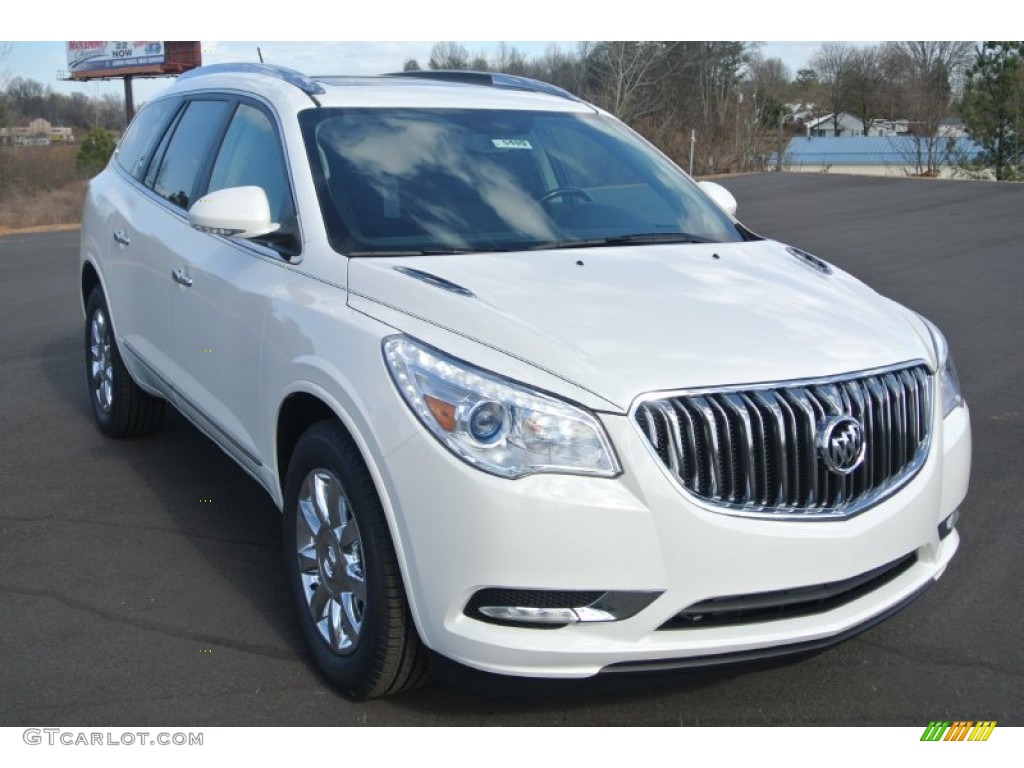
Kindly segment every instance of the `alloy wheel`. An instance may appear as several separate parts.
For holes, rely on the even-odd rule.
[[[352,654],[361,636],[367,595],[363,556],[363,545],[358,526],[349,501],[338,478],[327,469],[314,469],[305,478],[300,489],[296,519],[296,552],[299,574],[309,614],[321,637],[333,652],[343,655]]]

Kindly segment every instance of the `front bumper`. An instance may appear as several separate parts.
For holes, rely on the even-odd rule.
[[[508,675],[560,678],[587,677],[603,671],[703,665],[809,650],[836,642],[880,621],[913,599],[941,576],[960,543],[956,531],[940,539],[938,525],[957,508],[966,494],[971,452],[968,410],[964,406],[934,426],[931,454],[920,471],[899,493],[854,518],[838,521],[778,521],[730,517],[703,506],[680,491],[665,476],[626,417],[601,415],[625,471],[615,480],[544,474],[511,481],[481,473],[455,458],[421,430],[384,458],[379,467],[415,621],[427,647],[471,668]],[[622,621],[573,624],[550,630],[488,623],[464,615],[465,605],[479,589],[661,592],[660,596],[640,612]],[[661,626],[685,608],[713,598],[785,590],[844,581],[914,553],[915,563],[873,590],[832,609],[796,617],[702,628],[666,629]]]

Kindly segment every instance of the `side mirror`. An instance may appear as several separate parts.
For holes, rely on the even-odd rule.
[[[201,231],[224,236],[234,236],[246,239],[256,238],[278,230],[281,225],[270,220],[270,207],[265,191],[259,186],[239,186],[220,190],[204,195],[189,209],[189,220],[192,226]]]
[[[724,211],[731,216],[735,216],[737,208],[737,202],[733,195],[724,187],[714,182],[706,181],[702,181],[697,184],[705,194]]]

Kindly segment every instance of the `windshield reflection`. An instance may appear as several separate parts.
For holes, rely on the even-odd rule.
[[[743,238],[735,224],[712,204],[680,172],[614,122],[598,115],[484,110],[320,109],[302,113],[304,134],[332,244],[338,251],[362,254],[511,250],[609,243],[637,235],[687,235],[679,241],[735,241]]]

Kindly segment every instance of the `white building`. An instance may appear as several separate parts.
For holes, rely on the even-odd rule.
[[[864,136],[864,124],[858,117],[846,112],[841,112],[837,115],[829,114],[806,123],[807,137],[831,137]]]

